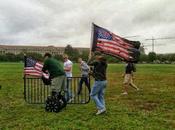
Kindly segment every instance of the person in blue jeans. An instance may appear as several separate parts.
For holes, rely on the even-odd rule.
[[[98,110],[96,114],[97,115],[101,114],[105,112],[106,112],[105,101],[104,96],[107,83],[106,76],[107,63],[105,58],[103,56],[99,55],[98,54],[95,58],[95,61],[91,61],[91,59],[88,63],[88,65],[92,66],[94,67],[92,75],[94,77],[95,81],[92,87],[92,89],[90,95],[91,97],[94,101]]]
[[[67,54],[65,54],[63,55],[64,61],[64,70],[67,78],[66,83],[66,89],[65,87],[66,92],[65,97],[68,102],[72,102],[74,99],[74,94],[72,92],[72,68],[73,64],[72,61],[70,61]]]

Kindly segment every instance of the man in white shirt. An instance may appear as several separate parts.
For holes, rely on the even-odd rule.
[[[67,84],[66,88],[67,92],[66,97],[67,101],[71,102],[73,99],[72,100],[73,96],[71,89],[72,87],[71,84],[72,86],[71,82],[72,72],[72,67],[73,65],[72,60],[71,62],[68,58],[68,55],[64,54],[63,56],[64,60],[64,70],[66,74],[67,80]]]
[[[72,65],[73,65],[72,61],[69,60],[67,55],[66,54],[63,56],[64,60],[64,70],[66,74],[66,77],[72,77]]]

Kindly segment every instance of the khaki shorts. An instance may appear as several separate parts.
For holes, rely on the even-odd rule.
[[[124,79],[123,85],[124,84],[128,84],[133,83],[132,76],[131,74],[125,74]]]
[[[63,76],[59,76],[52,79],[51,86],[52,91],[59,92],[63,90],[64,90],[66,82],[66,78],[63,74]]]

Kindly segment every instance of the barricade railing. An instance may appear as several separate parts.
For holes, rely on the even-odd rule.
[[[48,96],[51,95],[51,86],[49,85],[44,85],[41,78],[36,78],[24,76],[24,98],[27,103],[32,104],[44,104]],[[68,99],[69,97],[68,103],[71,104],[85,104],[89,102],[90,100],[90,92],[88,88],[90,88],[90,77],[88,77],[89,86],[87,86],[84,84],[83,83],[82,89],[80,94],[78,94],[78,92],[80,81],[82,77],[70,77],[72,78],[67,78],[66,87],[65,93],[65,97]]]

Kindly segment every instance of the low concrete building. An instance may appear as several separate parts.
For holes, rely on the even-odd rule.
[[[15,54],[24,53],[39,53],[43,55],[47,52],[51,53],[53,55],[62,55],[64,53],[65,47],[61,47],[49,46],[23,46],[15,45],[17,46],[13,45],[14,46],[8,45],[0,45],[0,54],[3,55],[1,54],[11,53]],[[76,49],[80,52],[78,53],[82,53],[82,51],[86,51],[90,49],[88,48],[74,48]]]

